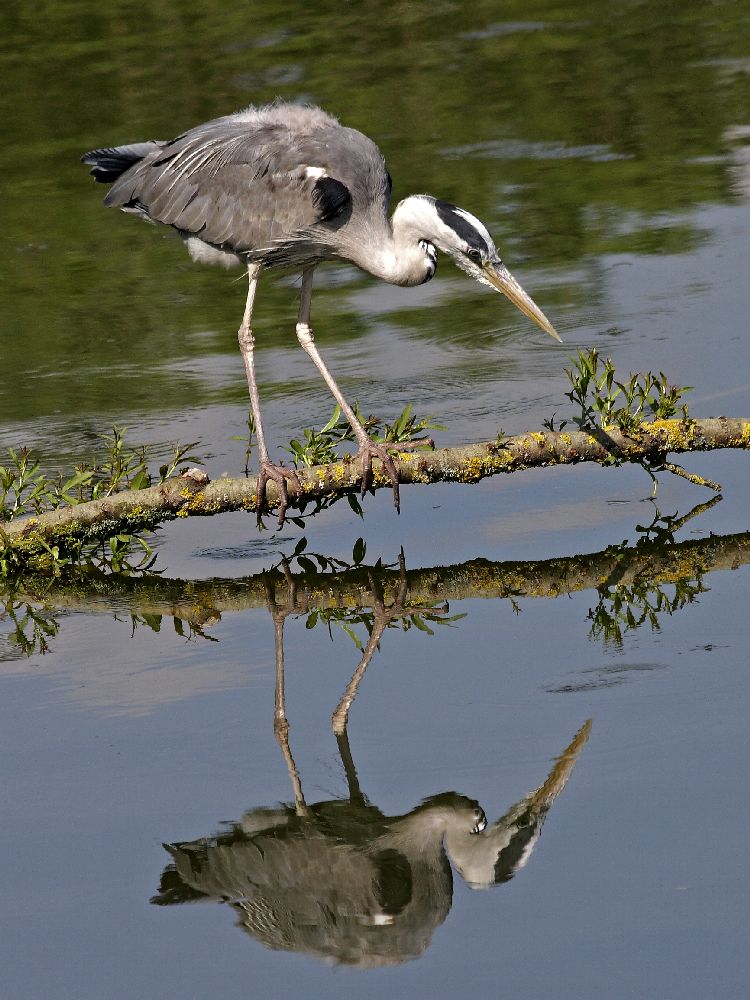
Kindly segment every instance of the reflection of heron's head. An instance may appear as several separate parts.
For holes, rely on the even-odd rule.
[[[458,827],[446,829],[445,845],[448,856],[457,871],[472,888],[484,888],[506,882],[526,865],[538,841],[544,820],[555,799],[565,787],[581,751],[591,732],[592,720],[587,720],[555,762],[545,782],[514,805],[496,822],[472,837]]]
[[[484,811],[476,800],[454,792],[444,792],[428,797],[406,817],[419,817],[433,828],[445,834],[450,830],[459,830],[468,834],[478,833],[485,829],[487,821]]]

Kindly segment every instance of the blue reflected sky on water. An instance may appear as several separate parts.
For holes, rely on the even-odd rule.
[[[484,988],[500,976],[512,991],[532,973],[540,996],[609,995],[671,987],[695,997],[721,981],[736,989],[744,972],[740,937],[744,904],[742,865],[747,809],[738,780],[746,748],[747,691],[743,671],[746,630],[738,621],[730,598],[737,574],[712,575],[710,592],[655,633],[636,633],[618,653],[586,638],[589,594],[558,601],[522,601],[520,616],[505,602],[460,601],[451,608],[468,616],[437,635],[388,633],[351,713],[350,740],[364,791],[384,811],[406,811],[427,794],[451,789],[478,798],[492,820],[539,782],[582,720],[593,716],[594,731],[528,865],[512,882],[485,892],[472,892],[456,877],[453,910],[422,959],[394,970],[357,973],[354,986],[368,996],[381,995],[383,975],[398,977],[398,988],[437,992],[467,979]],[[216,986],[236,991],[251,976],[256,990],[305,989],[314,995],[347,993],[355,973],[267,951],[237,930],[230,909],[210,905],[163,909],[147,906],[166,858],[159,841],[210,835],[247,808],[290,798],[289,782],[272,730],[272,627],[265,612],[228,616],[213,632],[220,644],[179,644],[172,634],[141,631],[129,642],[127,624],[78,614],[64,623],[60,652],[37,664],[37,677],[7,682],[3,750],[9,818],[6,829],[15,859],[5,884],[16,905],[10,933],[19,957],[34,940],[44,942],[47,961],[14,973],[34,997],[53,987],[59,995],[153,995],[204,994]],[[310,802],[342,795],[346,789],[329,725],[330,711],[357,656],[348,638],[307,631],[299,619],[287,629],[288,705],[293,747]],[[96,639],[107,643],[106,662],[91,658]]]
[[[415,7],[307,11],[291,26],[286,6],[271,4],[252,17],[208,3],[160,5],[157,14],[125,2],[118,17],[85,3],[46,6],[33,25],[17,4],[4,10],[0,56],[5,73],[3,170],[14,194],[5,226],[0,444],[38,443],[52,464],[79,456],[112,421],[126,425],[133,441],[201,440],[210,474],[242,468],[245,397],[234,337],[244,296],[241,281],[190,265],[176,239],[105,210],[76,156],[93,144],[162,135],[254,101],[287,96],[318,101],[375,136],[387,152],[398,196],[425,188],[466,205],[487,221],[511,267],[564,333],[562,349],[442,260],[436,281],[415,290],[389,289],[345,267],[322,274],[314,301],[319,343],[346,390],[373,411],[392,416],[408,401],[448,425],[438,440],[448,444],[536,427],[553,411],[566,415],[564,366],[576,347],[595,344],[624,371],[649,368],[691,386],[694,415],[750,414],[746,265],[750,218],[747,159],[747,25],[733,3],[662,10],[640,3],[606,17],[586,4],[511,4],[502,22],[494,4],[448,5],[421,16]],[[620,647],[590,635],[595,592],[545,599],[453,601],[450,612],[466,617],[428,634],[388,630],[352,710],[348,733],[362,788],[384,813],[406,813],[427,795],[453,790],[478,799],[492,821],[539,783],[586,718],[593,732],[527,866],[505,885],[479,893],[454,876],[453,907],[420,959],[390,969],[355,971],[264,948],[239,930],[228,905],[150,906],[167,858],[161,842],[210,836],[246,810],[291,800],[288,774],[273,734],[274,628],[264,609],[224,614],[205,639],[176,636],[170,621],[132,631],[127,605],[114,618],[106,602],[62,615],[48,654],[14,659],[3,644],[0,746],[4,811],[3,976],[10,997],[347,996],[443,996],[467,989],[539,997],[743,997],[747,980],[745,831],[748,825],[747,568],[709,574],[694,603],[625,634]],[[408,567],[592,553],[628,538],[653,517],[647,477],[636,469],[538,471],[478,486],[405,489],[400,519],[385,494],[367,500],[365,522],[336,507],[309,525],[309,549],[346,559],[362,534],[370,561],[393,561],[403,545]],[[359,657],[348,636],[290,618],[286,630],[289,737],[310,802],[346,794],[329,716]],[[331,402],[293,338],[296,281],[264,285],[258,309],[259,365],[266,420],[276,446],[328,416]],[[259,540],[252,520],[236,516],[167,528],[157,542],[165,575],[187,579],[256,573],[291,551],[300,533],[292,527]],[[725,500],[683,528],[681,539],[747,530],[745,457],[728,453],[694,457],[687,464],[724,485]],[[671,478],[660,486],[660,511],[686,513],[705,494]]]

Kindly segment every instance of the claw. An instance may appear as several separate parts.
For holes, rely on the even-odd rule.
[[[394,506],[400,514],[400,504],[399,481],[398,473],[389,451],[401,451],[413,448],[420,448],[427,447],[434,450],[434,441],[430,438],[426,437],[404,442],[384,443],[375,442],[368,438],[361,446],[358,455],[361,461],[361,495],[364,496],[372,484],[372,461],[376,456],[381,462],[392,483]]]
[[[289,504],[289,494],[287,486],[288,479],[297,494],[301,493],[301,485],[298,477],[294,471],[279,465],[275,465],[266,459],[260,463],[257,485],[257,519],[260,526],[263,512],[267,505],[267,482],[272,479],[276,484],[279,492],[280,501],[278,516],[278,526],[282,527],[285,522],[285,517]]]
[[[365,495],[372,483],[373,474],[372,465],[373,458],[377,457],[381,462],[392,483],[393,493],[393,502],[397,512],[400,513],[400,499],[398,474],[392,458],[388,451],[388,447],[398,450],[402,449],[400,445],[385,445],[369,440],[360,449],[358,456],[361,461],[361,496]]]

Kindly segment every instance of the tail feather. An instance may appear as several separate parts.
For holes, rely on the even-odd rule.
[[[81,157],[81,161],[92,166],[90,173],[98,183],[112,183],[132,166],[149,154],[163,147],[166,142],[153,140],[114,147],[107,147],[95,149],[86,153]]]

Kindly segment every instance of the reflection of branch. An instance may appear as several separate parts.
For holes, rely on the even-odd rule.
[[[407,570],[402,554],[397,568],[379,563],[370,567],[360,564],[365,550],[360,538],[353,549],[353,564],[319,554],[305,552],[306,539],[299,540],[292,556],[275,568],[247,578],[188,581],[152,574],[139,577],[73,569],[57,579],[29,574],[0,590],[0,627],[4,619],[18,627],[16,609],[24,608],[22,630],[0,635],[0,661],[46,649],[57,628],[55,611],[129,611],[134,627],[143,624],[158,630],[164,617],[171,618],[178,636],[213,638],[203,631],[218,622],[224,612],[274,606],[285,615],[307,615],[307,626],[338,624],[364,653],[366,649],[353,630],[363,625],[369,637],[382,630],[377,614],[385,615],[385,627],[416,628],[431,633],[430,624],[449,625],[463,615],[449,616],[448,601],[476,598],[516,600],[523,597],[552,597],[592,589],[599,593],[599,604],[592,613],[592,635],[617,642],[617,633],[651,619],[651,612],[675,612],[701,591],[704,574],[719,570],[735,569],[750,562],[750,532],[675,542],[673,533],[720,498],[715,498],[681,517],[656,514],[650,525],[636,527],[641,536],[635,544],[611,546],[597,553],[534,561],[496,562],[478,558],[458,565]],[[663,594],[659,588],[669,583],[677,586],[674,599]],[[305,571],[292,573],[290,566],[294,561]],[[644,609],[645,614],[632,615],[631,607]],[[13,648],[4,654],[2,644]]]
[[[542,560],[495,562],[478,558],[461,564],[406,571],[408,601],[423,608],[441,601],[479,598],[552,597],[617,584],[631,585],[637,581],[661,584],[700,577],[709,572],[737,568],[750,562],[750,531],[726,536],[712,536],[672,544],[642,540],[632,546],[613,546],[596,553]],[[221,613],[267,606],[268,596],[283,592],[286,601],[288,583],[281,572],[272,570],[248,578],[187,581],[156,576],[137,578],[88,573],[56,581],[28,576],[16,588],[12,596],[60,609],[94,611],[111,606],[144,614],[162,615],[199,623],[214,621]],[[401,574],[390,567],[358,567],[338,572],[294,574],[295,594],[294,614],[308,614],[314,608],[372,608],[376,602],[370,577],[376,577],[384,602],[393,603],[401,586]]]
[[[475,483],[486,477],[531,468],[588,461],[604,464],[617,460],[663,462],[666,454],[729,448],[750,449],[750,421],[743,418],[718,418],[699,420],[659,420],[640,424],[637,435],[627,435],[617,428],[608,429],[606,436],[580,431],[548,431],[527,433],[497,441],[436,450],[399,453],[394,459],[400,482],[426,484],[443,481]],[[14,521],[0,528],[0,536],[8,552],[25,560],[45,552],[48,546],[107,538],[125,531],[131,534],[153,529],[157,524],[180,517],[205,516],[236,510],[256,511],[256,478],[222,479],[209,483],[205,474],[189,472],[153,488],[117,493],[99,500]],[[297,471],[302,491],[298,501],[305,503],[319,498],[352,493],[360,487],[360,465],[355,461],[347,460]],[[392,486],[377,459],[374,465],[373,489]],[[278,496],[274,482],[268,485],[269,506],[278,506]]]

